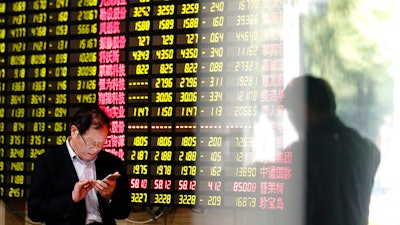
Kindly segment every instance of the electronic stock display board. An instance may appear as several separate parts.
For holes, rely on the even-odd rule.
[[[283,88],[283,21],[284,9],[282,0],[204,0],[200,1],[120,0],[17,0],[0,2],[0,198],[26,198],[29,194],[30,173],[34,170],[34,160],[48,148],[65,143],[69,130],[66,118],[72,116],[78,108],[87,103],[97,103],[103,105],[112,119],[111,134],[104,149],[122,158],[126,162],[130,183],[132,204],[151,204],[173,206],[200,206],[246,208],[269,210],[285,210],[285,186],[292,178],[293,153],[276,150],[283,147],[282,111],[279,106]]]

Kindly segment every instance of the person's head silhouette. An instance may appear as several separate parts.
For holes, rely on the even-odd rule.
[[[297,77],[290,81],[284,91],[284,95],[283,104],[288,113],[289,119],[297,131],[301,134],[314,127],[323,119],[327,117],[334,116],[336,112],[336,106],[335,97],[331,87],[325,80],[307,74],[302,76]]]

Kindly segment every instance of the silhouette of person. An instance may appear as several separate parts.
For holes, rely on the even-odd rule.
[[[380,162],[380,153],[377,147],[369,140],[363,137],[355,130],[345,125],[336,114],[336,105],[334,93],[331,87],[325,80],[309,75],[303,75],[291,80],[284,91],[284,99],[282,103],[288,114],[289,119],[299,136],[299,140],[287,147],[294,152],[303,150],[306,158],[306,187],[307,191],[306,202],[306,225],[368,225],[369,205],[376,172]]]

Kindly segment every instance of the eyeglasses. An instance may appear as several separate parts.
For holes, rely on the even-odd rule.
[[[83,142],[87,147],[92,148],[98,148],[96,149],[101,150],[103,148],[104,144],[103,142],[94,142],[88,143],[83,136],[84,135],[79,134],[79,135],[81,138]]]

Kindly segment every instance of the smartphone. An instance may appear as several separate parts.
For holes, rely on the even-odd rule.
[[[112,174],[107,175],[104,179],[115,180],[122,175],[117,171],[118,172],[116,172]]]

